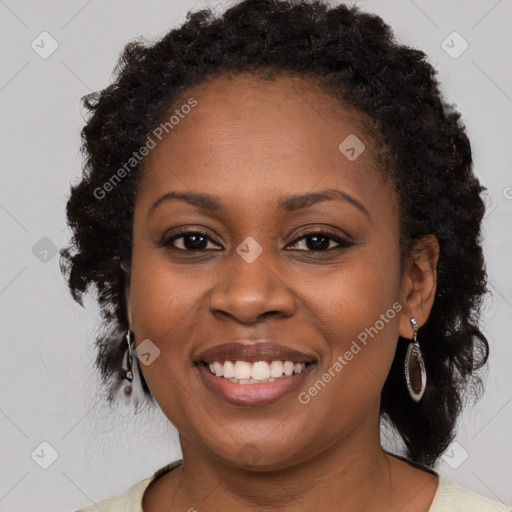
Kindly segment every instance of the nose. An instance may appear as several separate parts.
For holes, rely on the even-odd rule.
[[[249,263],[234,252],[230,266],[224,277],[217,281],[210,295],[209,302],[209,310],[216,316],[228,316],[234,318],[240,323],[249,324],[257,322],[265,315],[273,314],[277,316],[290,317],[296,312],[296,301],[293,293],[280,277],[278,272],[272,265],[271,258],[268,251],[264,251],[255,261]]]

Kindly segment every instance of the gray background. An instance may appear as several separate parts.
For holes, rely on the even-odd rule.
[[[0,213],[2,262],[0,273],[1,346],[0,369],[0,511],[69,511],[128,489],[135,482],[151,475],[156,469],[180,456],[176,433],[162,414],[133,416],[128,410],[109,415],[98,398],[98,379],[92,365],[94,356],[92,341],[98,318],[93,298],[88,299],[84,310],[71,300],[52,249],[65,246],[69,234],[65,226],[64,209],[70,183],[80,176],[79,135],[83,123],[80,110],[80,96],[107,86],[118,55],[127,41],[139,36],[155,38],[183,21],[187,10],[215,4],[221,12],[228,3],[184,1],[128,1],[70,0],[66,1],[0,0],[1,67],[0,71],[1,145]],[[459,106],[474,149],[475,171],[488,189],[488,211],[485,221],[485,248],[492,296],[486,303],[482,324],[492,346],[485,396],[462,417],[456,443],[449,448],[437,470],[470,489],[512,505],[512,389],[510,319],[512,315],[512,281],[510,276],[512,193],[510,145],[512,102],[511,34],[512,1],[386,0],[356,3],[381,16],[392,26],[399,40],[425,51],[438,71],[446,98]],[[56,51],[44,60],[30,45],[45,30],[59,43]],[[441,43],[456,30],[470,46],[456,59],[448,55]],[[463,43],[457,36],[446,41],[458,53]],[[50,443],[58,457],[46,470],[39,465],[51,462],[52,449],[40,443]]]

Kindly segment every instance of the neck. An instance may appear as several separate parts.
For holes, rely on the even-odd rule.
[[[312,457],[277,470],[255,471],[241,469],[198,451],[195,447],[182,438],[183,466],[175,499],[176,509],[188,510],[192,508],[207,509],[212,512],[229,509],[250,512],[267,508],[277,512],[288,512],[300,510],[345,511],[366,511],[392,509],[392,489],[390,463],[389,458],[381,448],[378,435],[370,438],[361,431],[356,432],[351,439],[328,446],[321,452]]]

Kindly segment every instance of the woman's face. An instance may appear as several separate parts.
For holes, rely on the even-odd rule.
[[[231,464],[253,464],[262,468],[279,468],[308,459],[349,439],[354,443],[378,442],[379,397],[394,355],[398,335],[412,337],[406,306],[408,291],[401,275],[398,239],[398,207],[392,186],[383,182],[372,156],[372,147],[355,120],[336,101],[298,79],[282,78],[267,83],[245,75],[230,79],[222,77],[189,90],[184,97],[177,122],[148,154],[143,179],[136,197],[133,230],[133,248],[128,310],[138,347],[144,339],[147,364],[139,364],[156,402],[180,433],[183,451],[218,458]],[[253,379],[257,383],[229,381],[235,371],[239,379]],[[181,198],[158,199],[170,193],[189,195]],[[191,97],[198,103],[192,108],[181,109]],[[227,372],[225,377],[211,374],[210,363],[215,371]],[[261,382],[272,370],[275,380]],[[294,374],[287,376],[291,366],[283,361],[294,363]]]

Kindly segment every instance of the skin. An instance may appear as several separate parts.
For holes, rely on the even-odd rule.
[[[387,455],[379,443],[379,398],[399,337],[412,338],[411,316],[422,326],[428,318],[434,298],[439,247],[435,238],[408,255],[401,267],[398,240],[398,202],[391,184],[383,181],[373,155],[373,144],[365,135],[356,116],[318,88],[299,78],[284,77],[263,82],[250,75],[219,77],[188,90],[178,106],[193,96],[199,104],[149,153],[136,198],[133,228],[133,250],[127,299],[129,319],[137,344],[148,337],[162,352],[149,366],[140,366],[159,407],[179,431],[184,464],[151,484],[143,495],[144,512],[188,510],[294,511],[298,510],[427,512],[437,489],[437,477]],[[269,339],[315,356],[318,363],[299,390],[275,403],[256,407],[234,406],[216,396],[203,384],[193,360],[201,351],[239,338]],[[308,405],[300,403],[297,395],[318,380],[350,348],[352,341],[398,301],[402,308]],[[290,213],[277,205],[282,196],[320,191],[326,189],[339,189],[362,203],[367,213],[344,200],[323,201]],[[169,191],[208,193],[217,196],[224,206],[214,213],[179,200],[164,201],[148,216],[152,204]],[[306,242],[320,229],[342,238],[352,237],[354,245],[315,253]],[[185,228],[201,230],[209,236],[202,251],[186,251],[183,237],[162,247],[159,242]],[[337,147],[352,132],[362,139],[367,149],[354,161],[347,160]],[[238,245],[250,235],[264,250],[256,260],[249,264],[235,252]],[[257,455],[251,464],[242,457],[251,451]],[[340,246],[331,238],[329,248]]]

